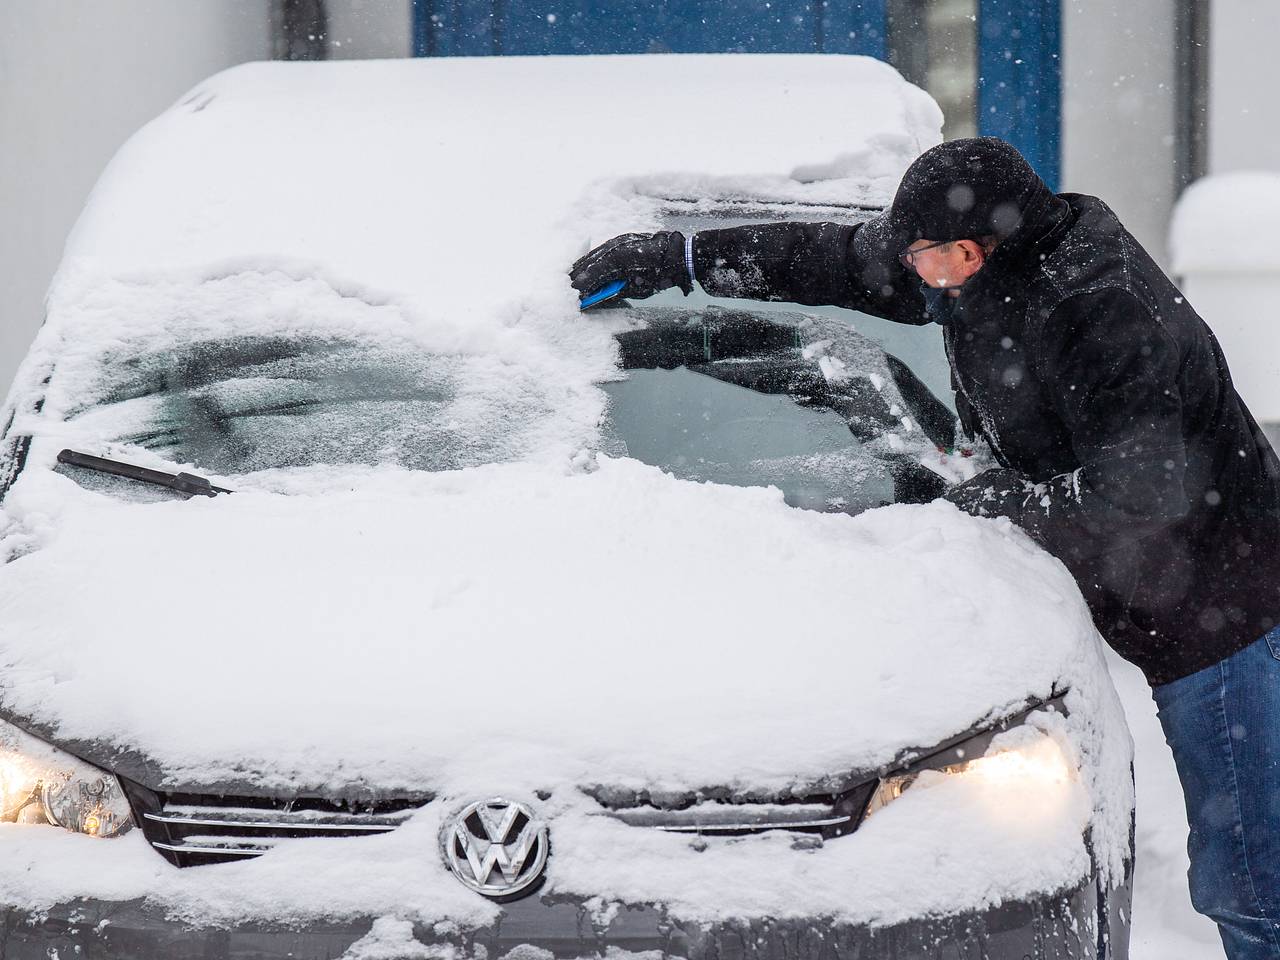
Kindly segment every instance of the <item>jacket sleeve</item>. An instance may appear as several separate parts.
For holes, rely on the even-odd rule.
[[[860,253],[853,241],[860,227],[831,223],[770,223],[696,232],[692,244],[694,276],[708,293],[717,296],[847,307],[892,320],[917,325],[929,322],[918,281],[893,256],[885,261]]]
[[[1062,303],[1046,321],[1037,367],[1050,389],[1056,411],[1068,428],[1079,468],[1035,485],[1009,469],[990,470],[951,490],[946,497],[975,516],[1008,516],[1064,562],[1086,560],[1129,545],[1183,518],[1189,509],[1184,488],[1186,457],[1177,377],[1180,361],[1177,345],[1160,324],[1127,292],[1116,290],[1077,295]]]

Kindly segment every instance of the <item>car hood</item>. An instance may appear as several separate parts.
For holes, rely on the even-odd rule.
[[[909,747],[927,746],[1063,685],[1096,686],[1100,671],[1095,630],[1068,572],[1007,523],[970,519],[946,504],[888,507],[855,517],[793,509],[772,488],[738,488],[681,481],[632,460],[584,457],[569,467],[515,464],[436,474],[370,468],[253,475],[232,496],[152,504],[122,503],[53,474],[14,489],[5,507],[44,525],[43,545],[0,569],[0,711],[30,729],[151,786],[233,784],[268,790],[538,791],[565,782],[675,791],[714,785],[779,791],[889,762]]]

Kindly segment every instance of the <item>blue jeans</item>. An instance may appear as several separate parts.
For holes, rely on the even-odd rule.
[[[1280,627],[1217,664],[1152,690],[1159,717],[1182,783],[1189,824],[1190,888],[1194,908],[1216,922],[1230,960],[1280,959]]]

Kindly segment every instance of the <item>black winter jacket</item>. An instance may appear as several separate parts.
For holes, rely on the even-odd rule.
[[[1156,686],[1200,670],[1256,640],[1280,621],[1280,463],[1234,388],[1223,354],[1207,326],[1104,203],[1090,196],[1043,192],[1024,212],[1022,227],[999,246],[953,302],[943,327],[958,409],[965,431],[984,435],[1002,466],[953,489],[947,497],[973,514],[1011,518],[1063,561],[1075,576],[1100,632]],[[694,241],[695,276],[712,295],[846,306],[905,323],[929,322],[917,277],[858,242],[857,227],[829,224],[769,224],[699,232]]]

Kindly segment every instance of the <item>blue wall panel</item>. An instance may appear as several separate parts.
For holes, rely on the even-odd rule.
[[[978,133],[1001,137],[1017,145],[1051,189],[1057,189],[1061,166],[1061,75],[1060,0],[979,0],[979,58]]]
[[[434,0],[430,2],[419,2],[415,0],[413,8],[414,18],[414,53],[418,56],[468,56],[487,55],[495,52],[494,43],[501,33],[500,12],[493,0]]]
[[[855,0],[843,4],[820,0],[613,0],[606,6],[587,0],[544,0],[535,4],[513,0],[414,0],[414,53],[419,56],[440,56],[676,52],[841,52],[885,57],[885,0]]]
[[[414,52],[420,56],[450,56],[676,52],[821,52],[863,54],[887,60],[886,0],[611,0],[607,3],[576,0],[413,0]],[[978,132],[1003,137],[1019,147],[1050,186],[1056,190],[1060,172],[1060,91],[1061,87],[1060,0],[978,0]]]
[[[869,55],[882,60],[888,60],[886,21],[886,0],[862,0],[858,2],[838,2],[831,0],[825,4],[825,16],[823,20],[823,44],[820,52]]]
[[[729,7],[703,0],[613,0],[604,13],[598,3],[560,0],[528,10],[512,9],[507,19],[506,48],[507,53],[619,53],[724,51],[729,52],[767,52],[812,49],[814,26],[808,4],[796,4],[794,14],[783,15],[780,4],[764,0],[743,0]]]

